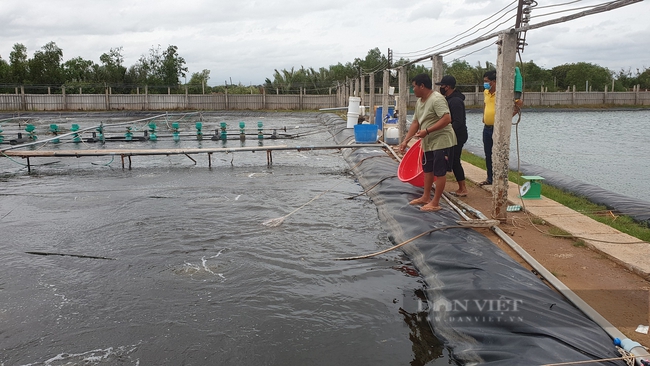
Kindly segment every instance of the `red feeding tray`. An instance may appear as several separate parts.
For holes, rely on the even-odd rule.
[[[411,146],[404,156],[398,167],[398,177],[402,182],[406,182],[418,187],[424,187],[424,173],[422,169],[421,160],[422,155],[421,140],[419,140]]]

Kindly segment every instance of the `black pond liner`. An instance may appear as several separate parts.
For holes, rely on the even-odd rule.
[[[650,202],[641,200],[624,195],[609,191],[593,184],[586,183],[563,174],[534,164],[523,162],[520,162],[520,170],[525,175],[535,175],[544,177],[544,183],[585,198],[597,204],[603,205],[624,215],[632,217],[636,221],[650,226]],[[482,147],[468,146],[467,145],[463,148],[478,156],[484,158],[485,154]],[[517,162],[511,160],[508,167],[512,170],[517,170]]]
[[[428,304],[428,321],[434,333],[451,351],[452,359],[460,364],[531,365],[620,357],[607,333],[530,271],[524,268],[484,236],[473,230],[456,228],[437,231],[414,241],[401,248],[418,270],[426,285],[425,291]],[[343,149],[343,155],[350,165],[364,190],[377,185],[366,193],[376,206],[380,220],[390,239],[397,244],[437,227],[457,226],[458,214],[442,201],[443,210],[433,213],[423,213],[416,207],[408,205],[409,201],[421,195],[421,189],[400,181],[396,176],[398,163],[379,147],[375,148]],[[321,114],[318,119],[328,126],[337,144],[355,143],[353,129],[346,129],[346,121],[333,114]],[[623,361],[608,363],[614,365],[624,365]],[[351,256],[369,253],[350,253]]]

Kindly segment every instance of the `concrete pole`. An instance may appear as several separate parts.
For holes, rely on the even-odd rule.
[[[21,100],[21,104],[22,110],[27,110],[26,95],[25,97],[24,85],[22,85],[20,86]]]
[[[353,93],[352,95],[356,97],[360,96],[359,95],[359,80],[360,79],[356,78],[354,80],[354,86]]]
[[[432,58],[432,80],[433,84],[440,81],[442,79],[443,73],[443,60],[442,56],[438,55],[434,55]]]
[[[406,120],[408,104],[409,90],[407,70],[405,66],[400,66],[398,72],[398,76],[399,98],[398,104],[395,109],[399,110],[398,117],[399,141],[402,142],[407,132],[406,127]]]
[[[266,89],[264,88],[262,88],[262,100],[263,106],[261,107],[265,110],[267,109],[266,94]]]
[[[63,106],[63,110],[67,110],[67,102],[65,86],[62,86],[62,94]]]
[[[368,113],[370,118],[370,121],[374,120],[374,116],[375,110],[374,111],[375,101],[375,79],[374,72],[372,72],[369,76],[369,99],[368,103],[369,109]]]
[[[496,99],[496,109],[492,151],[493,169],[493,183],[492,190],[493,194],[492,211],[492,218],[505,221],[507,212],[509,159],[510,145],[510,138],[514,104],[514,71],[516,59],[517,43],[517,36],[515,32],[499,35],[498,47],[497,66]]]
[[[364,106],[365,94],[365,79],[366,77],[362,75],[361,77],[360,86],[360,93],[359,95],[361,99],[360,105],[363,106]]]
[[[389,94],[388,96],[390,77],[390,70],[386,69],[385,69],[383,73],[383,79],[382,102],[382,113],[380,117],[382,122],[384,118],[384,117],[389,111]]]

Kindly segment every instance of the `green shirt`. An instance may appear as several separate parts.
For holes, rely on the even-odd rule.
[[[419,122],[419,129],[422,130],[431,127],[446,114],[450,113],[448,105],[444,96],[438,92],[434,91],[423,103],[420,97],[416,103],[414,119]],[[430,133],[422,139],[422,145],[423,151],[433,151],[451,147],[457,144],[456,136],[450,123],[443,128]]]

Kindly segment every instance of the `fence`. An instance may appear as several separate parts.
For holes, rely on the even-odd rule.
[[[54,111],[77,110],[81,111],[102,110],[246,110],[315,110],[323,108],[347,107],[347,100],[341,94],[331,95],[308,95],[304,94],[292,95],[259,94],[111,94],[0,94],[0,111]],[[525,92],[524,101],[526,106],[581,105],[650,105],[650,91],[636,91],[630,92]],[[483,104],[483,92],[465,92],[467,106],[479,106]],[[363,105],[382,105],[382,94],[375,94],[373,103],[368,102],[370,96],[366,93],[363,97]],[[413,108],[417,98],[410,94],[407,105]]]

